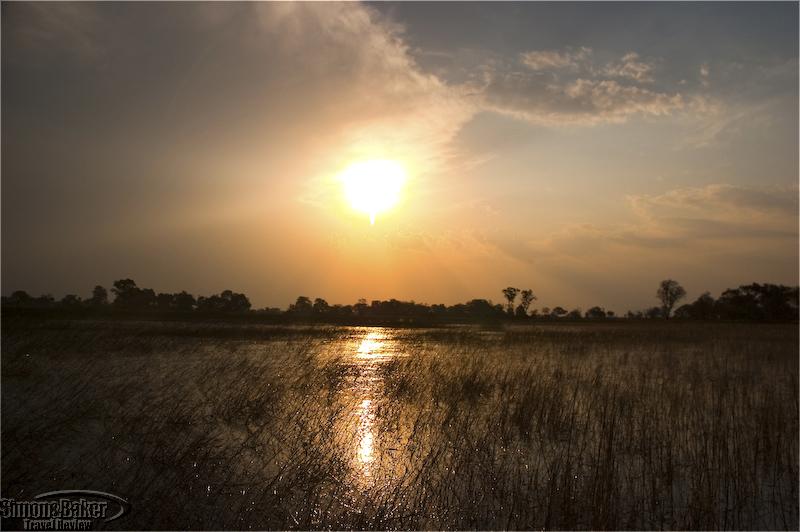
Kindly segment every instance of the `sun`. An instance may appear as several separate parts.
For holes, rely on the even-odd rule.
[[[354,210],[365,213],[369,215],[371,224],[375,224],[375,216],[392,208],[399,201],[401,191],[405,183],[407,176],[404,166],[395,160],[374,159],[355,162],[351,164],[339,175],[343,184],[345,196]]]

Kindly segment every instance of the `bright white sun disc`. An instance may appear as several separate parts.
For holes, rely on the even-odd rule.
[[[406,173],[404,167],[396,161],[388,160],[368,160],[356,162],[347,167],[340,175],[344,188],[345,195],[352,208],[360,212],[369,214],[371,223],[374,223],[376,215],[393,207],[399,200],[401,190],[406,180]]]

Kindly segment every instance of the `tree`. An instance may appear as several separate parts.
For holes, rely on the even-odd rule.
[[[491,318],[496,312],[496,310],[492,304],[492,303],[484,299],[474,299],[464,304],[464,311],[467,316],[475,318]]]
[[[197,300],[197,310],[203,312],[221,312],[230,313],[245,312],[249,310],[251,305],[249,300],[244,294],[236,293],[230,290],[226,290],[218,295],[214,295],[207,297],[200,296]],[[186,301],[188,304],[188,297]]]
[[[551,315],[556,318],[559,318],[563,316],[568,314],[568,311],[562,307],[558,306],[551,310]]]
[[[528,310],[532,302],[536,300],[537,298],[531,289],[526,289],[521,291],[521,299],[517,314],[520,315],[520,309],[523,316],[528,316]]]
[[[114,282],[112,291],[115,295],[114,305],[121,308],[132,309],[145,309],[155,306],[157,300],[155,292],[151,289],[140,289],[132,279],[122,279]]]
[[[97,285],[93,289],[91,298],[86,302],[91,306],[100,307],[108,304],[108,295],[107,291],[103,286]]]
[[[229,312],[245,312],[249,310],[251,306],[249,299],[243,294],[234,292],[230,290],[225,290],[219,295],[225,302],[225,309]]]
[[[290,305],[289,311],[296,314],[310,314],[313,310],[313,306],[310,298],[306,296],[299,296],[294,304]]]
[[[132,306],[131,304],[135,299],[139,289],[136,284],[132,279],[121,279],[113,282],[112,292],[115,296],[114,305],[122,307]]]
[[[715,311],[716,302],[709,292],[705,292],[696,300],[690,304],[685,304],[675,310],[674,317],[684,319],[708,320],[716,317],[716,309]]]
[[[184,291],[181,292],[173,295],[173,305],[176,310],[184,312],[192,311],[196,305],[196,301],[194,296]]]
[[[319,298],[315,298],[313,305],[313,312],[317,314],[323,314],[327,313],[329,309],[329,305],[325,299]]]
[[[33,302],[34,306],[41,308],[50,308],[55,305],[55,301],[54,297],[50,294],[44,294],[36,298],[35,298]]]
[[[662,314],[665,319],[669,319],[670,315],[675,304],[680,300],[686,296],[686,290],[676,281],[669,279],[661,282],[657,291],[657,296],[661,303],[662,307]]]
[[[567,318],[572,319],[581,319],[582,315],[581,308],[577,308],[572,310],[567,314]]]
[[[508,287],[502,290],[504,297],[508,300],[507,307],[507,313],[512,317],[514,313],[514,302],[519,292],[519,288]]]
[[[716,302],[715,309],[716,313],[724,319],[767,320],[796,320],[798,316],[798,288],[779,285],[753,283],[724,291]]]
[[[156,297],[156,307],[160,310],[171,310],[173,307],[174,297],[172,294],[164,293],[159,293]]]
[[[586,311],[585,316],[588,319],[602,319],[606,318],[606,313],[604,309],[598,306],[596,306],[591,308]]]
[[[34,299],[24,290],[15,290],[11,295],[8,300],[11,305],[19,307],[29,306],[32,304]]]
[[[658,307],[650,307],[643,312],[643,316],[648,319],[655,319],[659,318],[663,316],[663,312],[662,308]]]
[[[60,305],[66,308],[76,308],[80,307],[82,303],[82,299],[78,296],[74,294],[68,294],[63,297],[60,302]]]

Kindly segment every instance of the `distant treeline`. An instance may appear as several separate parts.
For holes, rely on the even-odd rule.
[[[259,317],[272,317],[287,321],[356,322],[360,320],[375,321],[453,322],[466,321],[535,320],[679,319],[688,320],[798,321],[798,287],[755,283],[726,290],[715,300],[707,291],[693,302],[674,307],[687,293],[675,280],[663,280],[655,293],[660,305],[639,311],[628,311],[623,317],[596,305],[583,312],[580,308],[569,310],[560,306],[531,309],[531,303],[537,299],[532,290],[520,290],[510,286],[501,291],[507,303],[501,304],[484,299],[475,299],[455,305],[427,304],[394,300],[376,300],[369,303],[363,298],[353,305],[329,304],[325,299],[301,296],[285,310],[274,308],[253,309],[246,295],[229,290],[214,295],[196,297],[184,291],[177,293],[157,293],[151,289],[138,287],[132,279],[121,279],[113,283],[111,299],[107,290],[98,284],[86,300],[72,293],[57,301],[50,295],[32,296],[21,290],[2,297],[2,309],[48,309],[65,312],[136,314],[150,313],[207,316],[229,315]]]

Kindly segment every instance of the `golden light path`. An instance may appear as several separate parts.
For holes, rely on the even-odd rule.
[[[374,435],[375,412],[372,396],[379,392],[380,378],[376,375],[379,365],[393,358],[396,354],[388,347],[387,334],[382,330],[368,332],[361,340],[356,350],[355,357],[359,364],[365,383],[360,389],[360,402],[357,412],[358,419],[356,456],[360,467],[361,473],[364,478],[369,478],[372,473],[372,464],[375,460]]]
[[[376,159],[355,162],[349,165],[339,176],[343,184],[345,196],[354,210],[368,214],[373,225],[377,214],[387,211],[396,205],[400,198],[401,191],[407,179],[406,171],[403,165],[393,160]]]

